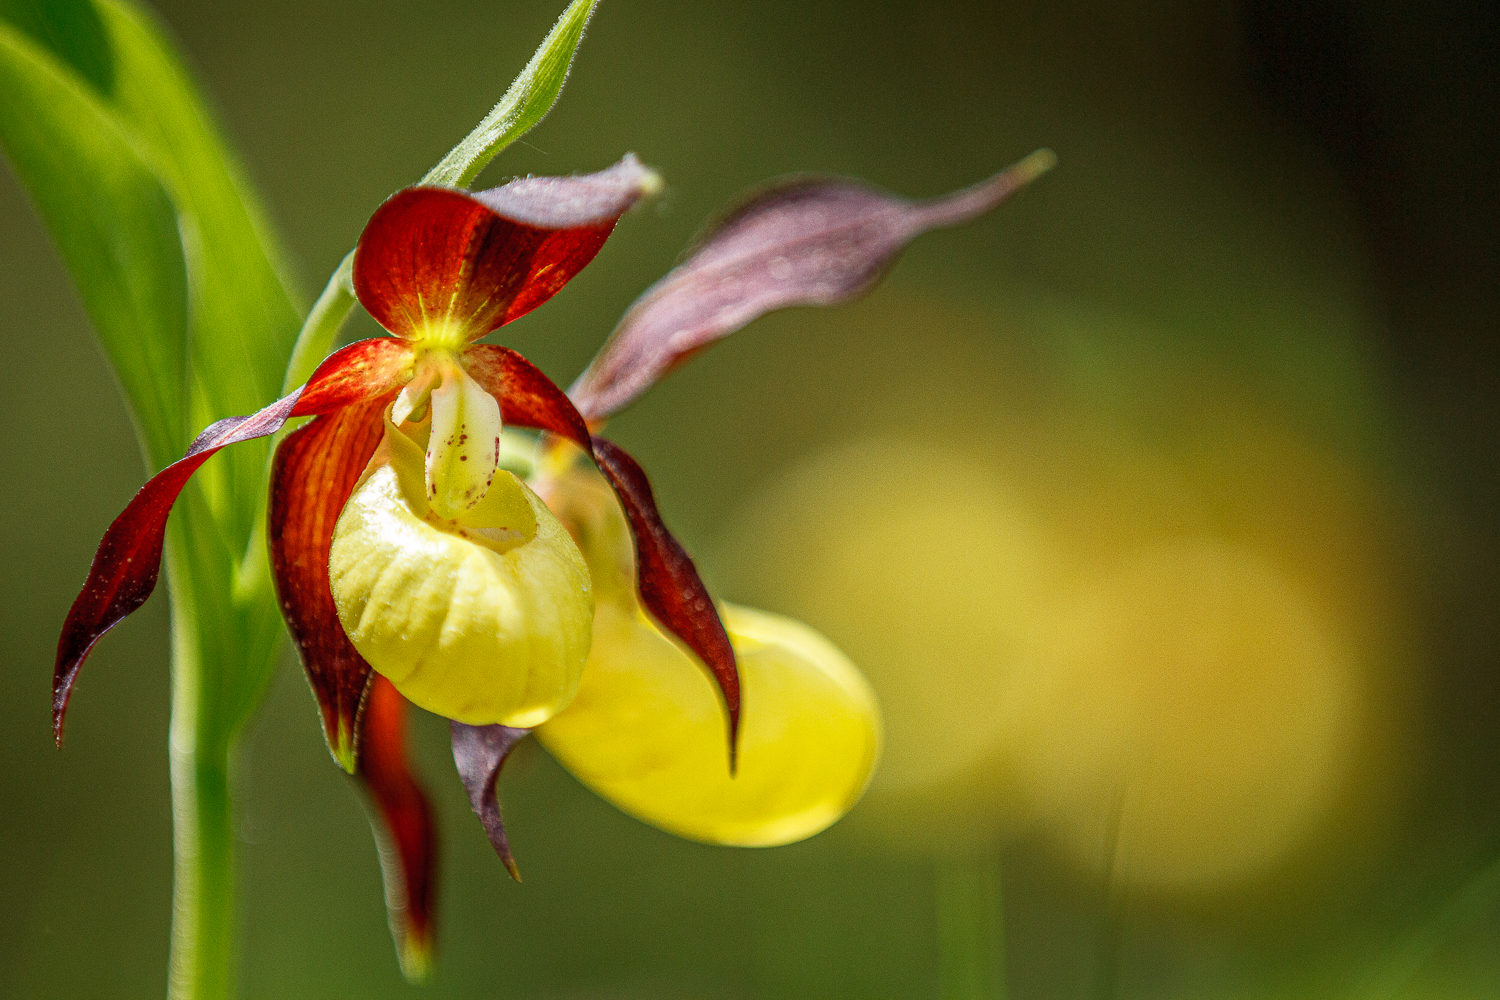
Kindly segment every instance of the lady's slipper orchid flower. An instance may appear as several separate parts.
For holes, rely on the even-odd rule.
[[[625,210],[661,184],[657,175],[629,156],[607,171],[579,178],[526,178],[477,195],[443,188],[410,188],[390,198],[371,218],[356,250],[353,278],[357,299],[393,336],[359,342],[329,356],[304,387],[252,416],[222,419],[199,435],[185,457],[151,479],[107,532],[60,641],[54,688],[57,735],[74,679],[94,640],[148,597],[157,577],[167,513],[190,474],[221,446],[273,433],[290,417],[316,416],[279,446],[272,471],[268,539],[281,604],[322,709],[330,748],[347,770],[355,770],[357,716],[374,667],[419,706],[467,723],[535,726],[568,702],[578,683],[588,646],[593,603],[584,562],[555,520],[515,477],[498,469],[501,422],[549,431],[595,454],[643,526],[646,606],[713,669],[735,727],[739,697],[732,650],[691,562],[661,524],[648,492],[624,478],[639,470],[617,446],[591,438],[585,423],[564,394],[515,351],[471,342],[542,304],[594,257]],[[341,625],[329,584],[329,551],[334,525],[376,449],[391,472],[412,447],[424,451],[409,506],[398,504],[413,523],[378,525],[370,542],[407,532],[395,549],[362,552],[371,590],[348,585],[344,605],[356,646]],[[363,496],[400,485],[394,475],[368,476]],[[452,579],[435,570],[474,557]],[[484,602],[508,600],[530,606],[497,608]]]
[[[371,218],[357,246],[352,275],[357,300],[390,333],[332,353],[303,387],[251,416],[222,419],[202,432],[183,458],[152,477],[107,531],[60,638],[53,686],[56,738],[79,669],[98,637],[144,602],[157,582],[168,512],[190,475],[222,446],[274,433],[293,417],[313,417],[278,446],[271,471],[267,540],[281,606],[317,699],[332,755],[360,779],[381,822],[388,900],[405,970],[419,974],[430,955],[434,841],[429,804],[405,762],[404,711],[407,700],[451,720],[454,759],[477,815],[513,875],[494,783],[510,749],[531,731],[582,781],[630,813],[676,834],[717,844],[780,844],[816,833],[849,809],[865,787],[879,751],[879,708],[860,674],[829,642],[795,621],[712,601],[690,559],[662,523],[646,475],[627,453],[594,431],[687,356],[774,308],[845,301],[871,287],[905,244],[925,230],[981,215],[1051,164],[1045,151],[974,187],[931,202],[907,202],[842,179],[799,179],[769,187],[726,218],[683,263],[641,299],[568,395],[513,350],[474,341],[544,303],[596,255],[623,213],[662,182],[632,156],[593,176],[521,179],[483,193],[421,186],[396,193]],[[534,464],[510,447],[514,426],[544,432],[543,460]],[[739,730],[742,682],[751,708],[742,741]]]

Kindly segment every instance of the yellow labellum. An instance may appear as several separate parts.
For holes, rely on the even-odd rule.
[[[360,654],[410,701],[431,712],[466,723],[534,727],[567,705],[576,691],[590,644],[593,598],[588,568],[569,535],[540,499],[510,472],[498,471],[480,501],[449,519],[429,506],[424,440],[429,428],[407,424],[418,440],[388,422],[385,437],[336,524],[330,558],[330,585],[341,623]]]
[[[849,810],[865,790],[879,754],[882,724],[873,691],[849,660],[817,632],[795,621],[748,608],[724,604],[720,609],[738,657],[744,707],[737,775],[728,773],[725,710],[704,669],[662,634],[631,601],[601,603],[595,618],[594,645],[577,699],[536,733],[546,748],[586,785],[628,813],[672,833],[708,843],[743,846],[771,846],[801,840],[826,828]]]

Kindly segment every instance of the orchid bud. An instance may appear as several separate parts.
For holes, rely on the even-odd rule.
[[[523,729],[541,724],[573,700],[589,648],[594,603],[588,567],[567,532],[539,498],[509,471],[497,470],[482,498],[450,519],[430,505],[426,450],[432,417],[398,427],[387,419],[384,438],[336,523],[330,552],[329,579],[339,619],[356,650],[407,699],[431,712],[472,725],[500,724]]]

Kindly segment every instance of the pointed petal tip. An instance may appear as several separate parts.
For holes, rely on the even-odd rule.
[[[499,804],[496,783],[504,764],[514,746],[530,734],[530,730],[496,725],[472,726],[450,719],[451,742],[455,764],[474,811],[481,821],[491,845],[513,879],[519,884],[521,878],[509,845]]]
[[[740,728],[740,722],[738,704],[730,710],[729,719],[728,746],[728,761],[730,778],[734,778],[737,774]]]
[[[433,972],[435,951],[431,934],[424,928],[422,931],[410,931],[402,940],[399,951],[398,960],[403,977],[413,985],[422,985],[429,981]]]
[[[358,780],[367,794],[365,801],[377,843],[389,921],[400,968],[410,983],[421,983],[433,968],[435,945],[437,869],[437,831],[431,801],[414,774],[408,754],[405,717],[407,704],[391,683],[376,674],[357,720],[361,732]]]
[[[1012,166],[1005,173],[1009,174],[1021,185],[1029,184],[1055,167],[1058,161],[1057,155],[1049,148],[1043,148],[1035,151]]]
[[[70,685],[66,682],[54,685],[54,696],[52,712],[53,734],[56,747],[60,750],[63,744],[63,731],[65,714],[70,692]]]
[[[731,754],[740,713],[740,685],[733,648],[712,600],[692,560],[663,523],[648,480],[640,466],[628,453],[606,438],[595,436],[591,440],[595,465],[606,477],[620,502],[633,539],[636,558],[636,588],[642,607],[664,631],[678,638],[708,670],[719,689],[729,717]]]
[[[663,192],[666,185],[663,177],[657,170],[642,163],[634,152],[626,154],[621,163],[622,168],[635,171],[634,184],[635,190],[640,198],[654,198]]]
[[[344,715],[324,714],[324,728],[325,740],[334,759],[343,770],[352,776],[357,773],[358,755],[352,720]]]
[[[356,749],[350,726],[346,720],[340,718],[337,743],[334,749],[334,756],[336,760],[345,771],[351,775],[355,773],[357,768],[357,760]]]

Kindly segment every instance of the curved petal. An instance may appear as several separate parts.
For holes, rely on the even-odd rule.
[[[500,772],[511,751],[532,730],[498,725],[474,726],[450,720],[451,743],[456,768],[464,785],[474,812],[480,818],[493,847],[514,880],[520,882],[519,871],[510,849],[499,805],[497,783]]]
[[[596,435],[592,441],[596,464],[619,497],[634,540],[637,587],[642,604],[661,625],[679,638],[702,660],[718,683],[728,713],[729,773],[735,773],[740,719],[740,682],[735,651],[711,599],[690,557],[666,528],[658,512],[648,479],[637,463],[622,448]]]
[[[879,708],[867,682],[841,653],[812,629],[789,619],[725,603],[721,608],[737,653],[748,711],[740,738],[738,774],[729,776],[715,750],[722,738],[722,714],[707,680],[675,643],[666,638],[629,604],[601,604],[596,615],[594,647],[578,695],[569,707],[535,731],[542,744],[583,783],[626,812],[676,835],[710,843],[743,846],[773,846],[815,835],[847,812],[862,794],[878,758],[881,735]]]
[[[643,605],[667,631],[678,637],[706,666],[718,684],[728,712],[730,767],[734,767],[740,707],[739,681],[733,649],[711,598],[690,557],[663,523],[645,472],[623,449],[603,437],[590,436],[585,423],[565,394],[519,353],[496,345],[472,345],[464,351],[463,362],[472,377],[499,400],[505,423],[541,429],[565,437],[585,451],[610,483],[624,510],[634,544],[636,586]]]
[[[622,214],[641,197],[660,188],[660,178],[630,154],[606,171],[578,177],[524,178],[485,192],[471,193],[448,188],[414,187],[398,192],[377,209],[360,238],[354,262],[353,281],[358,300],[384,328],[405,339],[432,336],[454,344],[479,337],[541,305],[594,258]]]
[[[567,396],[543,373],[517,352],[509,348],[491,344],[475,344],[467,347],[462,354],[462,363],[467,373],[499,402],[503,423],[542,430],[563,437],[577,445],[592,456],[589,429]]]
[[[568,392],[586,419],[597,423],[623,408],[682,361],[768,312],[797,305],[824,305],[847,301],[871,289],[909,241],[931,228],[954,225],[985,213],[1052,166],[1056,156],[1044,149],[971,188],[925,202],[906,201],[849,179],[796,177],[769,184],[717,225],[692,251],[689,257],[636,301],[597,356]]]
[[[412,376],[414,356],[410,345],[389,337],[376,337],[353,343],[329,355],[317,368],[301,390],[291,417],[330,413],[339,408],[384,395],[402,386]]]
[[[153,591],[159,575],[166,525],[170,510],[191,475],[221,447],[275,433],[290,417],[323,413],[384,390],[401,376],[402,367],[410,355],[409,347],[386,337],[353,344],[327,358],[305,386],[252,415],[224,418],[207,427],[190,445],[185,456],[148,480],[106,532],[98,548],[84,586],[69,611],[58,643],[53,686],[54,738],[61,745],[64,716],[77,674],[95,642],[108,630],[143,604]]]
[[[389,921],[403,973],[412,981],[422,981],[430,971],[435,937],[437,838],[433,812],[428,796],[413,774],[407,757],[405,734],[405,701],[388,681],[377,677],[371,687],[361,722],[361,753],[356,777],[366,793],[372,828],[379,850]]]
[[[338,619],[329,586],[328,563],[332,536],[339,514],[380,441],[384,426],[382,414],[394,394],[389,393],[317,418],[291,434],[278,447],[272,465],[267,534],[271,564],[282,611],[320,708],[325,737],[335,758],[346,771],[355,771],[359,714],[372,676],[370,667],[351,644]]]

